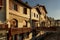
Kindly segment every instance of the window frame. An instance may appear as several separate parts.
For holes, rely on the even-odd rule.
[[[38,19],[38,15],[37,13],[37,17]]]
[[[23,9],[23,13],[26,14],[27,14],[27,8],[25,6]]]
[[[18,9],[17,4],[14,4],[14,10],[17,11],[18,11]]]
[[[35,18],[35,14],[34,12],[34,16]]]

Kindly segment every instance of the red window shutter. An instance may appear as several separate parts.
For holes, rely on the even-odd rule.
[[[2,6],[2,0],[0,0],[0,6]]]

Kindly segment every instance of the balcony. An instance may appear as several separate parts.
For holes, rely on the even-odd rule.
[[[8,24],[0,24],[0,29],[8,29]]]
[[[31,31],[31,28],[25,28],[27,27],[23,28],[10,28],[9,32],[11,36],[12,35],[19,34],[29,32]]]

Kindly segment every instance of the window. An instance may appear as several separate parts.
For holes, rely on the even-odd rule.
[[[38,27],[38,23],[35,23],[35,27]]]
[[[38,14],[37,17],[38,19]]]
[[[11,27],[18,27],[18,20],[14,19],[12,19],[11,22]]]
[[[24,14],[27,14],[27,8],[24,8]]]
[[[25,21],[26,25],[23,26],[26,27],[27,27],[27,23],[29,22]]]
[[[17,6],[18,5],[14,4],[14,10],[18,11],[17,10]]]
[[[35,14],[34,12],[34,16],[35,18]]]
[[[45,23],[44,20],[41,24],[41,26],[45,27]]]

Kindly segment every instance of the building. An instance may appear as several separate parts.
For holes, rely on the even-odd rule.
[[[9,37],[8,40],[12,39],[12,40],[18,40],[20,36],[20,40],[23,40],[23,39],[25,40],[28,39],[29,40],[31,37],[29,38],[30,35],[31,35],[31,33],[29,33],[29,31],[25,33],[22,34],[18,34],[20,31],[17,33],[16,31],[15,34],[11,30],[15,28],[15,30],[18,30],[18,29],[20,30],[19,28],[25,28],[23,29],[24,32],[24,29],[26,29],[27,30],[27,28],[30,28],[31,26],[30,26],[30,13],[31,13],[31,7],[28,4],[24,3],[20,0],[20,1],[19,0],[1,0],[0,3],[1,6],[0,6],[0,15],[1,17],[0,17],[0,20],[2,23],[7,23],[8,24],[8,28],[11,28],[11,30],[9,32],[11,32],[11,35],[10,34],[8,34],[9,36],[8,36]],[[27,38],[28,35],[28,38]],[[27,35],[25,36],[25,35]],[[1,15],[2,15],[2,16]]]
[[[46,20],[47,14],[46,16],[47,12],[47,11],[44,5],[36,5],[39,6],[40,14],[39,18],[40,22],[40,26],[45,26]]]
[[[39,27],[40,26],[39,23],[40,19],[39,21],[40,16],[39,18],[40,14],[40,12],[39,7],[35,6],[36,7],[32,7],[31,12],[31,17],[32,23],[32,27]]]
[[[50,17],[48,17],[48,19],[50,23],[50,27],[54,27],[55,25],[55,19]]]
[[[7,40],[7,32],[4,28],[9,27],[5,25],[4,25],[6,20],[6,16],[5,12],[6,14],[5,8],[6,10],[5,5],[5,1],[1,0],[0,1],[0,40]],[[7,27],[5,27],[5,26],[6,26]]]
[[[33,20],[38,23],[38,26],[36,26],[40,28],[41,27],[45,27],[46,21],[46,17],[47,11],[44,5],[38,5],[33,7],[31,13],[32,11],[31,15],[32,13],[32,20]],[[37,36],[42,35],[46,32],[39,30],[41,31],[37,31],[34,33],[38,34],[34,36]]]
[[[4,23],[8,24],[8,29],[9,29],[7,34],[8,36],[7,35],[7,40],[28,40],[32,39],[33,34],[35,36],[37,34],[34,34],[36,32],[35,28],[38,27],[42,26],[40,27],[45,26],[46,19],[46,15],[47,13],[46,9],[44,5],[38,5],[34,7],[30,7],[27,2],[25,3],[20,0],[0,0],[0,23],[1,23],[5,24]],[[44,33],[43,31],[42,33]],[[6,32],[7,32],[7,31],[6,30]],[[34,31],[34,32],[33,33],[33,31]]]
[[[25,28],[23,27],[27,28],[30,28],[31,27],[30,24],[30,18],[31,8],[28,4],[21,2],[23,1],[16,0],[18,1],[14,0],[9,0],[9,15],[8,13],[9,17],[10,20],[9,21],[15,22],[13,21],[16,20],[16,24],[17,22],[16,27],[21,28]],[[29,33],[29,30],[28,32],[21,34],[17,34],[22,36],[20,36],[21,39],[20,40],[30,40],[31,39],[30,34],[32,37],[32,33]],[[13,24],[16,25],[14,23],[12,24],[11,25],[12,28]],[[18,38],[17,40],[19,40],[19,37]],[[15,40],[14,36],[13,37]],[[27,30],[27,29],[26,28],[26,30]]]
[[[37,20],[39,23],[38,23],[38,26],[43,26],[43,24],[46,22],[47,16],[46,14],[47,14],[47,11],[44,5],[40,5],[39,4],[35,6],[32,8],[32,12],[31,13],[33,15],[32,18],[34,20],[34,19]],[[39,20],[39,21],[38,20]],[[42,25],[41,25],[42,24]]]
[[[56,26],[60,27],[60,20],[55,20],[55,26]]]

